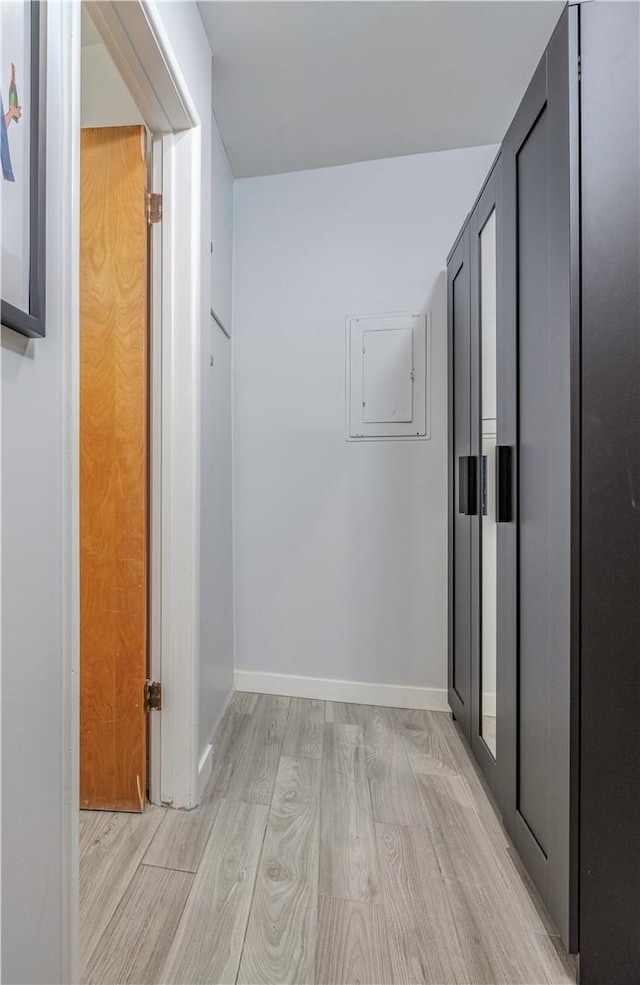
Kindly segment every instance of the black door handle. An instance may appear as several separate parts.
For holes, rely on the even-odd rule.
[[[477,458],[474,456],[461,456],[458,460],[458,473],[459,513],[466,515],[475,515],[477,512]]]
[[[497,445],[495,450],[496,458],[496,523],[512,522],[513,517],[513,447],[508,445]]]

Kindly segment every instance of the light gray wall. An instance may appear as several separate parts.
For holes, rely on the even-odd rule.
[[[201,754],[208,744],[233,681],[233,655],[231,599],[232,584],[230,406],[231,364],[230,346],[211,320],[212,292],[211,254],[213,203],[226,202],[230,195],[230,179],[219,136],[214,133],[211,106],[211,51],[196,4],[170,0],[156,6],[179,62],[201,123],[202,155],[202,229],[201,233],[202,263],[201,430],[201,442],[200,639],[200,710],[199,745]],[[232,289],[225,279],[231,277],[230,248],[229,209],[227,205],[215,212],[216,229],[215,240],[223,257],[216,271],[216,283],[224,283],[229,297]],[[216,181],[216,194],[212,197],[212,184]],[[210,365],[211,354],[215,365]]]
[[[488,146],[235,181],[234,325],[234,424],[236,669],[445,689],[447,617],[446,404],[447,341],[445,256],[482,183],[497,149]],[[345,316],[358,314],[432,310],[431,440],[345,442]]]
[[[58,43],[60,7],[49,10],[48,84],[47,253],[47,339],[30,341],[3,327],[2,332],[2,455],[2,684],[2,981],[9,985],[63,982],[63,920],[65,808],[62,777],[63,761],[63,652],[65,643],[63,583],[65,532],[68,513],[63,466],[64,435],[63,392],[65,362],[63,340],[70,326],[62,322],[62,277],[60,265],[63,222],[68,223],[68,175],[63,166],[61,114],[65,96],[59,83],[63,71]]]
[[[209,314],[205,337],[205,349],[202,364],[202,444],[201,575],[202,581],[201,614],[200,750],[210,741],[218,719],[220,709],[233,683],[233,582],[232,493],[231,342]],[[211,240],[212,244],[210,305],[228,330],[232,327],[233,178],[214,117],[212,123]]]
[[[61,895],[62,891],[61,740],[62,615],[61,572],[62,531],[61,366],[60,334],[64,326],[49,322],[47,340],[26,342],[7,329],[2,329],[2,928],[2,981],[9,983],[61,982],[62,952]]]
[[[81,126],[88,127],[139,125],[145,123],[104,44],[97,43],[82,47],[81,76]]]

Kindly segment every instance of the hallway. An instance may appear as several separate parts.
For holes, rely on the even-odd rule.
[[[448,714],[239,693],[234,694],[215,736],[213,772],[200,807],[191,813],[148,807],[143,815],[81,812],[81,958],[85,983],[354,983],[467,983],[471,985],[557,985],[576,982],[572,965],[521,870],[474,765]]]

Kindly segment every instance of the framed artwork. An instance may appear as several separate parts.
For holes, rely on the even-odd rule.
[[[45,337],[45,49],[45,3],[27,1],[20,3],[1,3],[0,88],[0,153],[2,169],[2,283],[1,316],[2,324],[28,337]]]

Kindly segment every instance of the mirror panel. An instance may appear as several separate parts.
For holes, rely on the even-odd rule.
[[[496,754],[496,685],[497,627],[497,547],[495,473],[497,398],[496,367],[496,307],[497,291],[496,268],[496,217],[493,209],[481,231],[479,239],[480,273],[481,409],[482,483],[481,554],[482,559],[481,578],[481,689],[480,726],[482,737],[494,758]]]

